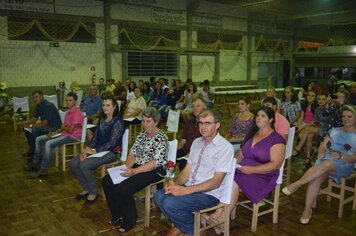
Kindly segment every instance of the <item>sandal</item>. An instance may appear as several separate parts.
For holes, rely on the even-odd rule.
[[[293,150],[292,157],[294,157],[298,156],[301,152],[301,150],[297,150],[296,148]]]
[[[305,168],[306,169],[310,168],[312,164],[311,163],[312,159],[310,156],[309,158],[307,157],[304,162]]]

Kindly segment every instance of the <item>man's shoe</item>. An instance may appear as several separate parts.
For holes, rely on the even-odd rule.
[[[42,168],[40,169],[36,172],[35,172],[30,175],[30,179],[33,179],[42,177],[46,177],[48,176],[48,172],[47,169],[42,169]]]
[[[22,154],[22,157],[30,157],[34,154],[32,150],[31,152],[30,150]]]
[[[41,168],[40,167],[37,163],[29,162],[23,166],[23,170],[28,171],[37,171]]]

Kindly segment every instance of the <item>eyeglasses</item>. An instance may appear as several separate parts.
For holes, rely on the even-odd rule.
[[[198,122],[196,123],[200,126],[204,126],[202,125],[206,126],[209,126],[213,124],[216,124],[218,122]]]

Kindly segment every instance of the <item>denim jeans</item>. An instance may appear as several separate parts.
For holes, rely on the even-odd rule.
[[[32,128],[32,132],[30,132],[24,129],[23,130],[29,145],[29,150],[30,152],[34,152],[35,150],[35,146],[36,138],[39,136],[47,134],[50,132],[55,130],[56,129],[46,126],[43,126],[39,127],[34,127]]]
[[[179,196],[174,196],[170,194],[165,194],[163,189],[159,189],[154,195],[154,201],[156,205],[171,222],[178,228],[183,232],[192,235],[194,234],[194,217],[193,212],[212,207],[218,204],[219,200],[213,196],[207,194],[201,193],[195,193],[187,195]]]
[[[101,157],[96,157],[86,158],[85,160],[81,162],[79,156],[77,157],[72,158],[70,165],[71,169],[75,175],[78,180],[84,191],[88,191],[89,193],[94,195],[98,194],[98,191],[96,183],[96,178],[94,173],[92,172],[102,165],[117,161],[117,157],[114,152],[110,152],[105,155]]]
[[[42,135],[36,138],[35,152],[34,155],[33,163],[37,163],[40,161],[42,149],[42,146],[44,146],[44,153],[41,164],[41,168],[44,169],[48,169],[50,160],[52,153],[52,149],[54,148],[62,145],[68,143],[76,142],[77,140],[73,138],[65,136],[61,136],[54,138],[50,138],[46,135]]]

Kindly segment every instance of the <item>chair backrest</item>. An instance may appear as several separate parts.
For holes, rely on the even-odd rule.
[[[233,183],[234,179],[236,164],[236,160],[234,157],[232,163],[230,170],[230,172],[225,175],[224,179],[221,184],[222,184],[222,195],[220,201],[221,202],[226,204],[230,204],[231,200],[231,196]]]
[[[123,101],[119,100],[117,100],[118,110],[120,113],[121,109],[121,108]]]
[[[168,114],[167,123],[167,130],[171,132],[178,132],[179,121],[180,111],[174,111],[170,109]]]
[[[82,100],[83,94],[83,90],[81,89],[73,91],[77,94],[77,99],[76,106],[79,107],[80,107],[81,102]]]
[[[293,150],[293,146],[295,134],[295,127],[290,127],[289,130],[288,138],[287,142],[286,147],[285,159],[291,158]]]
[[[84,117],[82,131],[81,138],[81,142],[84,143],[85,143],[86,137],[87,127],[86,129],[87,123],[87,118],[85,115]]]
[[[176,158],[178,142],[177,139],[173,139],[175,140],[169,141],[169,148],[167,156],[167,161],[171,161],[175,163],[176,162]]]
[[[20,107],[21,109],[21,111],[24,112],[29,112],[29,100],[28,96],[20,98],[18,97],[14,97],[12,98],[13,106],[13,111],[16,112],[17,112]]]
[[[283,180],[283,175],[284,167],[286,159],[284,159],[282,164],[279,170],[279,174],[278,178],[276,182],[277,184],[281,184]]]
[[[64,119],[67,112],[68,111],[64,111],[60,110],[58,111],[61,119],[62,123],[64,123]]]
[[[53,104],[54,104],[57,109],[58,109],[58,102],[57,95],[55,94],[53,95],[44,95],[44,99]]]
[[[128,153],[129,139],[129,129],[125,129],[125,131],[122,138],[122,146],[121,161],[126,161]]]

